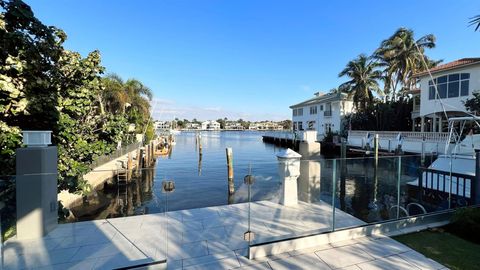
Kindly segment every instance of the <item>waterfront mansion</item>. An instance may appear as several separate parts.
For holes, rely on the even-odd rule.
[[[473,93],[480,90],[480,58],[464,58],[455,61],[440,65],[431,69],[430,73],[426,72],[422,72],[414,75],[418,80],[418,87],[410,91],[413,97],[413,109],[412,113],[413,127],[413,131],[428,132],[444,132],[448,131],[448,125],[445,113],[448,117],[465,116],[467,112],[464,103],[468,99],[473,98]],[[434,88],[436,83],[437,91]]]
[[[321,138],[329,132],[337,133],[342,130],[342,119],[347,115],[351,113],[353,109],[353,102],[347,98],[347,95],[343,93],[329,93],[325,94],[319,92],[315,93],[313,98],[307,100],[291,106],[292,112],[292,124],[293,130],[297,130],[301,131],[306,130],[316,130],[318,138]]]

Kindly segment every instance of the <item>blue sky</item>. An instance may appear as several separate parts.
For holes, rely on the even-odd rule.
[[[222,0],[162,0],[158,1],[92,0],[73,1],[27,0],[36,14],[45,24],[54,25],[65,30],[69,37],[65,47],[85,54],[96,49],[101,51],[103,64],[109,72],[114,72],[125,78],[138,78],[154,91],[155,99],[154,117],[158,119],[184,118],[213,119],[224,117],[235,119],[261,120],[266,119],[278,120],[290,118],[290,105],[311,97],[315,91],[327,91],[346,80],[337,76],[347,62],[361,53],[369,54],[398,28],[403,26],[414,30],[417,36],[433,33],[437,38],[437,47],[427,53],[433,58],[449,61],[465,57],[480,57],[480,32],[474,32],[472,27],[468,27],[468,19],[480,13],[480,2],[471,0],[391,1],[340,1]]]

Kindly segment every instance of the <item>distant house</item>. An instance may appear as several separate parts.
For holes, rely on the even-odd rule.
[[[250,124],[249,129],[252,130],[283,130],[283,126],[275,122],[271,121],[262,121],[260,122],[255,122]]]
[[[228,130],[244,130],[244,128],[240,123],[236,122],[230,122],[230,121],[225,123],[225,129]]]
[[[209,120],[207,121],[202,122],[201,127],[202,130],[220,130],[220,123],[213,121]]]
[[[158,130],[169,130],[172,126],[170,121],[155,121],[154,124],[154,128]]]
[[[333,93],[323,94],[317,91],[312,98],[291,106],[292,112],[292,126],[293,130],[316,130],[318,135],[321,136],[331,132],[340,132],[342,127],[342,119],[353,111],[353,102],[347,99],[347,95],[343,93]]]
[[[202,125],[199,123],[187,123],[185,128],[188,129],[201,129]]]
[[[413,97],[414,102],[412,114],[413,126],[413,131],[430,132],[440,132],[448,130],[448,122],[445,116],[445,112],[448,117],[461,116],[465,116],[467,111],[464,105],[464,101],[473,97],[473,93],[480,91],[480,58],[464,58],[429,69],[432,77],[428,72],[422,72],[414,75],[418,80],[419,87],[410,91]],[[436,84],[438,92],[434,89]]]

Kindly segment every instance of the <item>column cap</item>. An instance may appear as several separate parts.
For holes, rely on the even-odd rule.
[[[280,151],[277,155],[277,158],[282,159],[299,159],[303,156],[289,148],[288,148],[285,150]]]

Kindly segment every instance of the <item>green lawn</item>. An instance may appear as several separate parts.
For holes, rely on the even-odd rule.
[[[480,269],[480,245],[468,241],[440,229],[438,230],[430,230],[394,237],[394,239],[404,244],[451,269]]]

